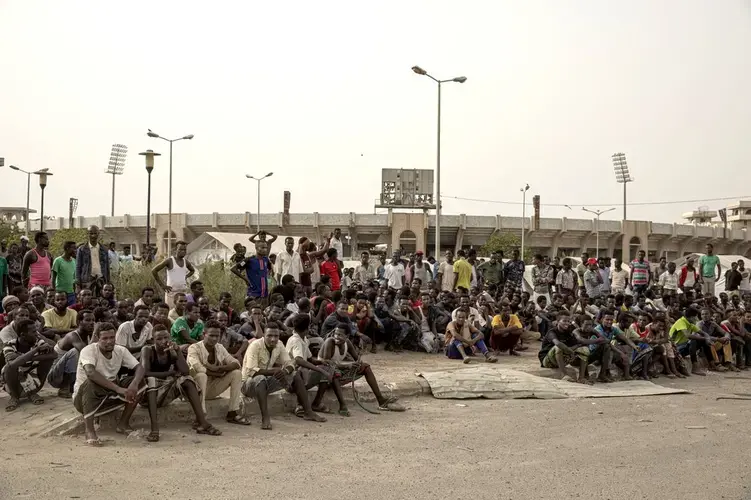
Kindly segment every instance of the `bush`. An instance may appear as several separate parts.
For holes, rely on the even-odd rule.
[[[49,252],[54,257],[62,255],[64,243],[67,241],[74,241],[77,245],[88,241],[88,230],[84,228],[68,228],[64,229],[60,229],[56,231],[50,240]]]
[[[516,234],[508,232],[497,232],[492,235],[480,249],[479,253],[485,256],[489,256],[492,252],[502,251],[505,259],[510,259],[513,250],[519,250],[521,244],[520,237],[516,236]],[[532,248],[526,247],[522,259],[526,262],[530,262],[532,259]]]
[[[244,300],[246,296],[246,287],[245,282],[230,272],[230,264],[223,262],[212,262],[197,267],[195,275],[189,281],[200,279],[204,284],[206,296],[210,299],[212,305],[217,303],[220,293],[227,292],[232,293],[232,307],[240,311],[244,310]],[[153,287],[159,296],[161,292],[151,272],[152,266],[147,266],[135,261],[134,262],[121,264],[119,272],[112,279],[117,291],[117,298],[131,298],[136,301],[141,294],[141,289],[145,287]]]

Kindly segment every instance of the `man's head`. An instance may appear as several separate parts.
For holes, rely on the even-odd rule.
[[[66,292],[56,292],[54,300],[54,306],[57,311],[63,314],[67,308],[67,296]]]
[[[150,312],[148,306],[140,306],[135,307],[133,323],[135,330],[139,331],[147,324],[150,318]]]
[[[281,327],[278,323],[274,321],[270,321],[266,326],[264,332],[264,342],[267,347],[272,349],[278,345],[281,332]]]
[[[75,257],[76,251],[76,243],[73,241],[66,241],[63,245],[63,256],[68,259]]]
[[[578,315],[576,321],[580,329],[584,332],[591,332],[594,328],[594,320],[587,315]]]
[[[26,344],[33,345],[37,342],[37,334],[36,325],[34,321],[27,319],[21,320],[16,320],[14,324],[14,329],[19,338],[23,340]]]
[[[270,306],[269,310],[268,317],[270,321],[279,321],[281,317],[283,310],[278,304],[274,304]],[[338,313],[338,308],[337,311]]]
[[[362,252],[361,255],[361,264],[365,265],[369,263],[369,259],[370,257],[369,252]]]
[[[102,353],[110,353],[114,350],[116,334],[115,328],[112,323],[102,323],[98,325],[97,331],[98,341],[97,343],[98,347]]]
[[[709,243],[708,243],[706,245],[706,253],[709,255],[713,255],[714,249],[713,244]]]
[[[222,330],[222,326],[218,321],[214,320],[210,320],[206,322],[203,333],[203,341],[205,346],[211,348],[217,345],[221,337]]]
[[[447,250],[445,253],[446,260],[449,262],[451,262],[452,261],[454,256],[452,251],[451,250]]]
[[[342,302],[337,303],[335,313],[336,311],[336,315],[340,318],[344,318],[348,317],[348,307],[349,307],[347,302],[342,301]]]
[[[743,259],[739,259],[737,262],[739,271],[743,271],[745,268],[745,262]]]
[[[153,317],[155,322],[163,324],[169,326],[171,323],[168,317],[169,315],[169,307],[165,302],[160,302],[153,307]]]
[[[196,280],[190,284],[191,295],[192,294],[195,302],[199,298],[204,295],[204,285],[202,281]]]
[[[44,309],[45,301],[45,292],[43,288],[38,286],[35,286],[30,290],[29,295],[30,301],[41,313]]]
[[[307,334],[310,324],[310,316],[307,314],[298,314],[294,317],[293,324],[293,328],[299,335],[304,336]]]
[[[336,248],[329,248],[326,253],[327,257],[329,261],[333,261],[337,260],[338,256],[338,253]]]
[[[572,262],[570,258],[564,258],[562,262],[562,263],[564,270],[568,271],[572,266]]]
[[[689,268],[693,267],[694,263],[694,259],[693,258],[689,258],[686,260],[686,264]]]
[[[597,259],[593,258],[591,258],[586,261],[586,263],[587,265],[590,270],[595,270],[598,268],[598,264]]]
[[[651,318],[649,314],[644,312],[639,314],[637,321],[638,326],[642,329],[643,329],[651,322]]]
[[[107,283],[102,287],[101,296],[103,298],[108,300],[114,297],[114,293],[115,289],[113,284]]]
[[[204,314],[208,312],[210,307],[209,299],[207,297],[203,296],[198,299],[197,303],[199,310],[200,313]]]
[[[711,320],[712,318],[712,312],[710,309],[706,308],[702,308],[701,311],[701,320],[706,322]]]
[[[187,302],[187,297],[185,293],[181,292],[177,292],[174,296],[174,303],[175,309],[178,314],[181,314],[184,309]]]
[[[227,313],[223,311],[218,311],[215,315],[214,319],[221,325],[222,329],[226,329],[229,325],[229,317]]]
[[[264,257],[268,255],[269,250],[268,243],[264,241],[257,241],[255,244],[255,249],[257,258],[258,257]]]
[[[568,311],[560,311],[557,315],[557,326],[559,330],[566,331],[570,329],[572,324],[572,319]]]
[[[637,258],[640,262],[644,261],[646,254],[647,253],[643,250],[639,250],[637,253]]]
[[[456,254],[459,259],[465,259],[466,257],[466,253],[464,249],[459,249]]]
[[[334,238],[339,239],[341,239],[341,230],[340,228],[336,228],[334,231]]]
[[[542,255],[540,254],[536,254],[534,257],[534,264],[538,266],[543,266],[544,264],[544,259]]]
[[[13,323],[23,320],[30,320],[30,313],[28,307],[18,307],[12,310]]]
[[[42,249],[45,249],[49,247],[49,240],[48,236],[46,232],[40,231],[35,234],[34,239],[36,246]]]
[[[91,307],[94,298],[91,290],[87,289],[82,289],[79,294],[78,302],[85,308]]]
[[[164,351],[170,343],[170,334],[164,325],[155,325],[152,334],[153,339],[155,348],[160,352]]]
[[[470,305],[470,299],[468,295],[462,295],[460,298],[459,303],[459,307],[464,310],[468,312]]]
[[[339,322],[333,332],[333,336],[335,344],[340,345],[344,344],[347,340],[349,331],[347,323]]]
[[[146,305],[150,307],[153,303],[154,295],[155,293],[153,287],[144,287],[141,291],[141,301]]]
[[[222,310],[226,310],[225,311],[229,310],[231,304],[232,296],[229,292],[222,292],[219,297],[218,309]]]
[[[92,334],[94,330],[96,323],[96,319],[95,315],[93,311],[88,309],[82,309],[78,314],[77,318],[78,328],[79,332],[88,335]]]
[[[415,254],[415,261],[416,263],[421,264],[423,259],[424,254],[422,250],[418,250]]]
[[[610,329],[613,325],[614,317],[614,312],[611,310],[605,310],[601,317],[601,323],[602,327],[606,329]]]
[[[699,313],[696,308],[690,306],[685,309],[684,315],[687,320],[692,323],[696,322],[697,319],[699,315]]]
[[[124,246],[122,252],[123,250],[123,255],[126,256],[130,255],[131,249],[129,245],[125,245],[127,246]]]
[[[187,252],[187,243],[184,241],[180,240],[175,243],[176,247],[175,246],[176,257],[179,258],[184,258]]]
[[[185,305],[184,311],[184,315],[189,322],[194,323],[199,320],[199,311],[197,305],[194,303],[189,303]]]
[[[676,264],[673,262],[671,262],[667,264],[667,268],[668,270],[671,274],[675,272],[676,268]]]
[[[251,322],[262,322],[263,318],[263,309],[259,305],[254,303],[250,308],[250,312],[249,314]]]
[[[462,327],[463,327],[467,319],[467,312],[461,309],[459,309],[456,313],[456,318],[455,322],[457,326]]]
[[[88,228],[88,240],[90,245],[94,246],[98,244],[100,233],[99,228],[95,225],[93,225]]]

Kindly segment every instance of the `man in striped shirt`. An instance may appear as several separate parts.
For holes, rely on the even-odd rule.
[[[651,277],[650,263],[645,258],[646,254],[644,250],[639,250],[637,254],[637,259],[633,260],[630,265],[631,271],[630,280],[631,287],[635,295],[639,295],[645,292],[648,287]]]

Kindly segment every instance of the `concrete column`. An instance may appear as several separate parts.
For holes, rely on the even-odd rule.
[[[454,255],[460,249],[462,248],[463,244],[463,240],[465,231],[462,227],[457,230],[456,238],[456,242],[454,251]]]

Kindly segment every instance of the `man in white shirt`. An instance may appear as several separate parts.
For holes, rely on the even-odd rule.
[[[108,255],[109,257],[110,273],[117,274],[119,267],[119,256],[116,250],[116,244],[114,241],[109,244]]]
[[[295,282],[299,282],[300,273],[303,271],[300,255],[297,251],[294,250],[294,238],[290,237],[285,237],[285,251],[279,253],[277,257],[277,266],[278,271],[277,278],[277,282],[281,283],[282,277],[286,275],[290,275],[293,276]]]
[[[375,279],[375,268],[371,266],[369,261],[370,255],[368,251],[361,253],[361,260],[360,264],[356,267],[354,275],[354,279],[359,282],[364,284],[365,283]]]
[[[436,286],[439,286],[441,291],[452,292],[454,288],[453,253],[449,249],[446,253],[446,260],[439,265],[439,269],[436,278]]]
[[[478,310],[470,305],[470,298],[466,295],[462,295],[459,302],[459,307],[453,310],[452,315],[452,321],[456,321],[458,311],[463,311],[467,314],[466,321],[472,326],[478,329],[478,330],[485,326],[487,322],[485,318],[480,314]]]
[[[190,370],[190,374],[195,380],[200,392],[203,411],[206,412],[205,400],[217,398],[228,389],[230,389],[229,405],[226,420],[229,424],[250,425],[250,419],[239,414],[240,403],[241,377],[240,363],[219,343],[222,329],[221,324],[215,320],[210,320],[206,322],[203,334],[203,340],[193,344],[188,348],[187,361]]]
[[[677,294],[679,276],[676,272],[676,265],[673,261],[667,264],[667,270],[659,276],[659,284],[662,288],[664,294],[668,294],[673,295]]]
[[[79,355],[73,398],[74,408],[83,414],[86,436],[86,443],[92,446],[102,446],[94,425],[94,418],[124,408],[122,415],[116,428],[116,432],[126,434],[132,431],[129,425],[130,418],[146,386],[144,382],[144,369],[126,348],[115,343],[115,327],[110,323],[100,323],[97,343],[84,346]],[[134,375],[119,376],[119,372],[123,367],[134,371]]]
[[[616,257],[613,269],[610,276],[611,284],[611,293],[616,294],[623,294],[628,286],[628,279],[629,271],[622,269],[622,260]]]
[[[124,322],[119,326],[116,336],[116,344],[125,347],[136,359],[140,360],[141,350],[144,345],[151,342],[153,326],[149,321],[150,317],[150,312],[148,307],[144,306],[137,306],[134,312],[135,316],[133,320]]]
[[[341,240],[341,229],[336,228],[333,233],[332,238],[331,236],[329,247],[337,249],[337,254],[340,260],[342,260],[344,255],[343,250],[343,244]]]
[[[389,264],[385,267],[384,278],[387,282],[387,286],[392,289],[398,290],[404,286],[405,269],[400,259],[399,253],[395,252]]]
[[[751,292],[751,283],[750,279],[751,275],[751,270],[745,268],[745,261],[742,259],[738,259],[738,270],[741,274],[742,279],[739,288],[742,294],[746,293]]]

